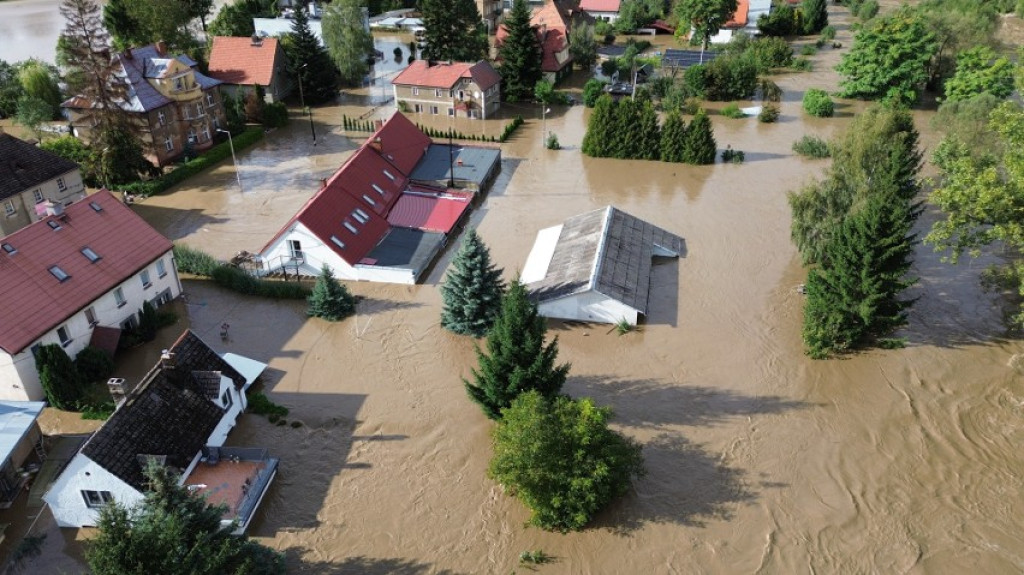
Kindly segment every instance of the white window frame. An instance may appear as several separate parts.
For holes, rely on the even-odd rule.
[[[416,95],[417,97],[420,93],[420,91],[419,87],[412,87],[412,95]]]
[[[434,95],[437,99],[438,98],[442,97],[442,93],[441,89],[435,89],[434,91]]]
[[[122,287],[118,287],[113,291],[116,305],[119,308],[124,307],[127,303]]]
[[[164,142],[165,147],[166,151],[170,152],[174,151],[174,145],[171,136],[166,136]]]
[[[81,490],[82,497],[87,507],[91,509],[100,509],[113,501],[112,492],[107,491]]]
[[[163,278],[167,275],[166,266],[162,258],[156,261],[156,270],[159,278]]]
[[[164,126],[166,123],[166,119],[165,112],[161,110],[162,111],[158,111],[158,119],[159,125]]]
[[[33,191],[33,195],[35,202],[36,203],[40,203],[44,201],[45,199],[40,189],[37,189]]]
[[[448,116],[453,117],[455,116],[455,111],[454,107],[449,107],[447,110]]]
[[[67,190],[67,187],[63,177],[58,177],[56,181],[58,189],[58,190],[62,192]]]
[[[202,101],[198,101],[197,100],[196,105],[197,114],[200,118],[205,116],[205,110]]]
[[[141,271],[139,276],[144,290],[152,287],[152,284],[148,268]]]
[[[430,106],[431,115],[438,115],[439,113],[439,107],[435,105]]]
[[[207,92],[206,97],[208,106],[212,107],[216,105],[216,102],[214,96],[212,92]]]
[[[57,327],[56,333],[62,347],[66,347],[72,343],[73,339],[68,331],[67,324]]]
[[[204,125],[202,132],[202,133],[204,140],[202,141],[210,141],[211,137],[210,131],[208,126]]]
[[[5,212],[7,216],[13,216],[17,211],[14,204],[13,200],[8,200],[4,205]]]
[[[423,107],[422,105],[417,103],[418,104],[414,104],[414,112],[417,113],[422,113],[423,111]]]
[[[198,140],[197,135],[194,129],[195,128],[190,128],[188,134],[188,141],[193,144],[198,143]]]
[[[89,323],[90,327],[98,325],[98,319],[95,312],[95,307],[91,306],[86,308],[84,313],[86,318]]]

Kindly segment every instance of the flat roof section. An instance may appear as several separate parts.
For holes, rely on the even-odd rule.
[[[31,428],[45,406],[45,402],[11,401],[0,401],[0,464],[10,458],[12,453]]]
[[[415,270],[417,277],[421,271],[427,267],[444,244],[445,234],[396,227],[391,229],[386,237],[358,264],[365,265]]]
[[[402,194],[388,215],[388,222],[391,226],[415,229],[431,232],[449,233],[458,223],[469,207],[471,198],[464,195],[454,196],[442,196],[408,192]]]
[[[466,181],[481,186],[496,164],[500,161],[501,155],[499,149],[453,145],[453,154],[449,157],[449,145],[433,143],[410,174],[411,179],[426,182],[441,182],[448,181],[450,176],[450,166],[454,163],[454,174],[456,180]]]

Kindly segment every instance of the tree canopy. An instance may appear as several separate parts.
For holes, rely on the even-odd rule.
[[[710,40],[733,15],[737,9],[737,0],[677,0],[675,7],[675,12],[680,22],[688,24],[692,29],[692,38],[700,42],[704,51],[708,48]],[[685,25],[680,25],[677,33],[684,34],[690,32]]]
[[[288,35],[288,41],[282,42],[288,58],[290,70],[301,84],[306,104],[318,104],[333,100],[337,96],[340,77],[336,68],[329,54],[309,28],[308,14],[301,4],[296,7],[292,24],[292,33]]]
[[[963,101],[983,93],[988,93],[1000,99],[1005,99],[1013,92],[1015,69],[1007,57],[998,57],[992,49],[984,46],[976,46],[960,52],[956,58],[956,71],[952,77],[946,81],[944,88],[947,101]]]
[[[340,78],[343,84],[351,86],[359,85],[369,69],[368,60],[373,54],[373,39],[363,26],[361,0],[337,0],[326,7],[321,22],[324,43],[333,61],[340,73]]]
[[[505,99],[513,102],[529,99],[533,94],[535,85],[542,77],[542,48],[535,28],[530,24],[531,13],[525,0],[515,0],[511,10],[507,15],[503,24],[507,33],[499,47],[498,54],[501,65],[499,70],[502,77],[502,92]]]
[[[597,43],[594,34],[594,28],[588,23],[582,21],[572,27],[569,34],[569,48],[574,64],[583,70],[589,70],[597,63]]]
[[[423,50],[423,58],[428,60],[470,62],[474,62],[487,57],[489,45],[481,16],[473,0],[420,0],[419,6],[425,30],[424,39],[426,46]]]
[[[347,288],[336,279],[330,267],[324,264],[314,286],[312,292],[307,299],[308,306],[307,315],[313,317],[318,317],[331,321],[339,321],[351,315],[355,312],[356,301]]]
[[[502,277],[503,270],[492,263],[489,250],[472,227],[467,232],[462,244],[452,263],[440,289],[443,301],[441,320],[442,327],[457,334],[470,335],[481,337],[490,330],[501,310],[502,300],[505,286]]]

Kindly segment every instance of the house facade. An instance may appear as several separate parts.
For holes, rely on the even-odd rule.
[[[0,240],[0,289],[6,295],[0,302],[0,400],[39,400],[44,398],[35,361],[35,353],[41,345],[58,344],[73,358],[92,341],[98,326],[120,330],[132,328],[138,324],[137,314],[146,300],[158,307],[180,296],[181,288],[174,262],[171,243],[109,192],[102,191],[68,206],[53,205],[44,218]]]
[[[596,20],[613,23],[618,19],[621,0],[581,0],[579,6],[580,11],[584,12]]]
[[[416,60],[392,80],[394,95],[397,105],[405,107],[408,113],[415,114],[445,115],[478,119],[486,119],[500,109],[500,75],[485,59],[476,63],[458,62],[439,62]]]
[[[167,53],[163,42],[129,50],[115,54],[117,75],[128,85],[127,100],[121,104],[121,110],[138,136],[147,159],[156,166],[163,166],[178,158],[190,147],[199,153],[213,145],[216,130],[226,126],[226,117],[219,90],[220,81],[202,74],[198,69],[198,63],[183,55],[174,56]],[[93,112],[92,103],[82,96],[76,96],[62,103],[69,115],[74,135],[88,142],[92,142],[98,122]]]
[[[78,164],[0,131],[0,202],[3,210],[0,214],[0,236],[9,235],[46,215],[43,206],[46,202],[65,205],[84,197],[85,189]]]
[[[530,23],[536,30],[542,49],[542,70],[545,80],[553,84],[557,84],[571,73],[573,60],[569,50],[569,35],[571,27],[570,7],[563,5],[556,0],[546,0],[543,4],[533,10]],[[502,25],[497,32],[495,45],[497,49],[507,35],[507,29]]]
[[[492,34],[497,31],[498,23],[503,11],[503,5],[502,0],[476,0],[476,6],[487,29],[488,34]]]
[[[233,96],[255,92],[258,86],[262,88],[267,103],[279,102],[292,92],[293,84],[287,70],[287,59],[277,38],[263,38],[255,34],[252,38],[230,37],[217,36],[213,38],[208,69],[209,76],[222,82],[221,87],[222,92]]]
[[[96,526],[101,509],[112,500],[129,507],[143,500],[146,488],[144,470],[151,458],[180,472],[180,483],[198,496],[205,496],[213,504],[225,503],[229,508],[221,523],[238,522],[238,531],[243,533],[276,473],[278,460],[267,456],[265,450],[246,448],[224,448],[223,444],[246,405],[246,391],[265,369],[266,364],[232,354],[219,355],[191,331],[186,331],[162,356],[141,382],[118,402],[116,411],[82,447],[43,497],[61,527]],[[112,387],[123,385],[122,380],[112,380]]]

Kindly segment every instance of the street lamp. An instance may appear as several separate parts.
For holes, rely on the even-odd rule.
[[[542,137],[544,140],[544,145],[547,146],[546,138],[547,140],[546,125],[546,115],[551,109],[545,106],[542,111]]]
[[[238,167],[237,160],[233,146],[233,140],[232,136],[230,132],[226,130],[217,128],[216,132],[227,134],[229,140],[229,144],[236,173],[236,179],[240,189],[240,191],[244,192],[240,177],[240,172]]]
[[[304,97],[302,81],[302,75],[301,71],[305,69],[308,65],[308,63],[302,65],[299,69],[300,72],[297,75],[300,93],[300,102],[304,113],[308,112],[310,126],[314,148],[316,145],[316,136],[311,109],[307,109],[304,102]]]

